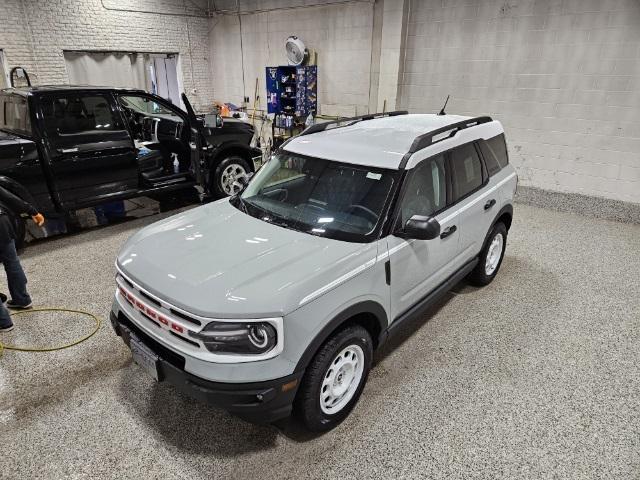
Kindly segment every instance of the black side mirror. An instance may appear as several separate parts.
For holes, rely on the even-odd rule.
[[[413,215],[406,223],[402,230],[403,236],[414,239],[423,240],[429,240],[434,239],[440,235],[441,228],[439,222],[434,217],[430,217],[417,215]]]

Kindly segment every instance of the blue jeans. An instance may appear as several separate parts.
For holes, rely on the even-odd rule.
[[[27,305],[31,303],[31,299],[27,291],[27,278],[20,263],[16,250],[14,241],[12,239],[10,242],[0,246],[0,262],[2,262],[6,273],[10,297],[16,305]]]
[[[8,327],[12,325],[13,323],[9,312],[5,305],[0,303],[0,328]]]

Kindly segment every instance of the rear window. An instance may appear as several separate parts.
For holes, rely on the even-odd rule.
[[[31,130],[27,100],[25,97],[14,95],[2,95],[0,98],[0,128],[21,133],[29,134]]]
[[[466,144],[452,150],[451,155],[452,175],[452,179],[454,191],[454,201],[461,199],[480,187],[483,182],[482,168],[480,159],[473,144]]]
[[[504,133],[491,138],[486,140],[486,143],[495,156],[500,168],[503,168],[509,163],[507,150]]]

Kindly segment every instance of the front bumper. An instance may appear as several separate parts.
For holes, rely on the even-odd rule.
[[[111,323],[116,333],[129,346],[132,335],[158,356],[158,366],[159,380],[168,382],[181,391],[198,400],[221,408],[246,420],[257,423],[269,423],[287,417],[291,414],[293,402],[303,373],[297,373],[281,378],[264,382],[244,383],[228,383],[208,381],[184,371],[184,358],[148,336],[121,312],[116,316],[112,310],[110,317]]]

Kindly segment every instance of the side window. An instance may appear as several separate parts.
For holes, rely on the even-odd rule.
[[[44,113],[45,128],[48,134],[54,137],[62,137],[83,134],[96,134],[123,129],[111,108],[109,98],[105,95],[74,95],[44,98],[42,102]]]
[[[481,186],[483,182],[482,167],[481,161],[473,144],[468,144],[451,150],[452,181],[453,185],[453,200],[455,201],[465,196]]]
[[[509,163],[507,149],[504,134],[501,134],[487,140],[486,139],[486,143],[495,156],[500,167],[503,168]]]
[[[15,95],[0,96],[0,105],[1,109],[0,114],[0,126],[9,130],[29,134],[31,130],[28,107],[26,98]]]
[[[502,169],[499,164],[496,156],[485,140],[479,140],[479,145],[482,152],[489,175],[493,175]]]
[[[423,161],[414,168],[409,179],[402,202],[400,213],[402,225],[414,215],[430,216],[444,208],[446,205],[446,188],[445,165],[444,153]]]

